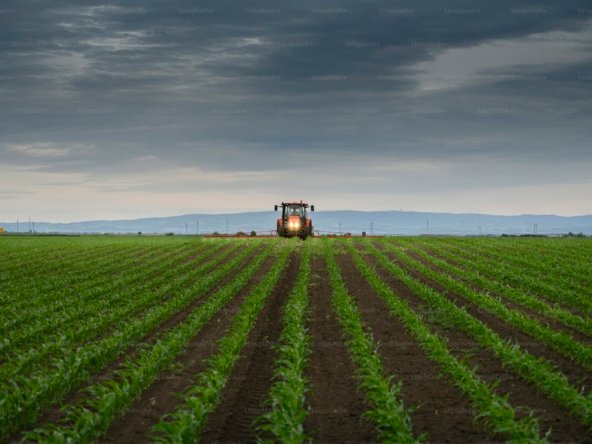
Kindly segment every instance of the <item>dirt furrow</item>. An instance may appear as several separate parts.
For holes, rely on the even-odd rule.
[[[124,361],[134,357],[141,346],[148,346],[156,341],[161,333],[183,321],[196,307],[200,305],[212,294],[232,280],[233,276],[229,274],[218,283],[211,291],[199,298],[164,322],[145,336],[140,343],[131,346],[116,359],[91,377],[87,384],[74,390],[60,402],[61,405],[75,405],[88,395],[86,390],[90,385],[114,378],[114,371],[118,369]],[[64,417],[64,412],[59,408],[50,408],[41,415],[38,420],[38,424],[57,422],[61,421]],[[208,262],[224,252],[227,248],[223,248],[207,258]],[[133,315],[133,317],[139,317],[146,310],[141,310]],[[156,303],[161,303],[173,296],[169,295]],[[251,261],[255,253],[246,260]]]
[[[311,410],[305,422],[305,430],[311,437],[313,442],[326,443],[353,442],[379,442],[374,425],[362,415],[370,408],[364,401],[363,393],[358,389],[354,366],[348,355],[344,335],[331,305],[331,289],[325,262],[316,256],[312,261],[312,270],[310,290],[310,319],[311,349],[310,364],[306,374],[312,385],[308,398]]]
[[[561,301],[559,302],[549,297],[542,292],[539,292],[533,295],[542,301],[554,305],[556,304],[563,309],[572,313],[579,316],[586,317],[587,313],[583,310],[573,306],[568,303],[569,302]],[[461,268],[465,266],[459,262],[436,251],[428,246],[421,244],[423,245],[418,246],[425,252],[430,255],[442,260],[446,261],[452,265]]]
[[[390,314],[387,306],[381,298],[376,294],[358,271],[349,255],[341,255],[337,258],[349,293],[355,298],[363,317],[365,325],[370,328],[374,337],[380,344],[380,352],[384,360],[384,366],[388,373],[394,375],[396,381],[402,381],[402,396],[407,407],[417,406],[417,410],[411,413],[414,434],[427,433],[430,440],[440,442],[480,442],[493,439],[491,434],[484,429],[482,424],[473,422],[470,402],[447,376],[440,376],[440,370],[427,356],[402,323]],[[395,290],[397,294],[401,290],[399,284]],[[469,340],[465,345],[472,345]]]
[[[269,258],[245,287],[221,310],[216,314],[190,342],[184,353],[178,357],[168,372],[162,374],[158,380],[144,392],[140,398],[127,410],[125,414],[113,423],[105,436],[105,441],[117,443],[137,443],[150,441],[147,436],[153,424],[158,422],[165,413],[172,412],[182,400],[181,395],[195,380],[195,376],[207,367],[206,359],[215,351],[217,340],[223,336],[231,324],[233,315],[239,310],[242,303],[250,291],[263,277],[273,264],[273,258]]]
[[[292,253],[285,273],[275,287],[249,336],[247,344],[233,371],[228,384],[224,391],[221,403],[208,419],[204,432],[200,438],[200,442],[256,442],[256,434],[252,422],[265,411],[264,401],[271,387],[275,359],[277,355],[275,347],[278,342],[282,329],[281,319],[283,306],[291,292],[297,277],[301,257],[297,253]]]
[[[470,283],[461,278],[460,281],[464,285],[473,290],[482,293],[486,292],[491,296],[497,298],[501,298],[503,302],[508,308],[520,311],[525,314],[541,323],[550,327],[555,330],[562,331],[571,336],[575,339],[582,342],[587,343],[591,342],[591,337],[559,322],[545,315],[539,313],[527,307],[521,305],[512,301],[500,294],[486,290]],[[446,272],[436,265],[431,263],[419,255],[411,251],[407,251],[408,255],[436,272],[446,274]]]
[[[477,373],[484,381],[497,383],[496,393],[500,395],[509,395],[509,400],[517,409],[518,417],[523,416],[528,413],[527,407],[533,410],[538,419],[542,431],[553,430],[549,438],[553,441],[558,441],[579,443],[584,442],[587,435],[586,427],[566,409],[542,393],[533,385],[502,365],[501,361],[490,351],[482,348],[470,336],[446,323],[446,319],[436,311],[430,310],[420,297],[402,283],[385,272],[379,265],[375,267],[380,276],[393,290],[398,296],[407,301],[415,311],[424,314],[425,321],[429,323],[431,329],[447,340],[450,351],[459,359],[465,359],[470,366],[477,366]],[[473,414],[470,405],[466,409],[462,407],[450,410],[451,415]],[[365,260],[371,264],[377,263],[371,256],[366,255]]]
[[[577,387],[585,386],[588,391],[592,385],[592,375],[578,364],[553,349],[530,335],[508,324],[501,319],[472,304],[460,296],[447,290],[440,284],[426,277],[412,269],[393,255],[394,254],[387,253],[391,261],[404,270],[414,278],[438,291],[458,306],[465,308],[467,312],[484,323],[501,337],[507,340],[518,343],[523,350],[535,356],[543,358],[557,366],[570,380]]]

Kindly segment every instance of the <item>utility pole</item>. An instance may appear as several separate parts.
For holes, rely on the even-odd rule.
[[[538,231],[538,224],[536,223],[534,223],[534,235],[537,235]]]
[[[188,233],[188,225],[189,224],[185,223],[185,235],[189,234]]]
[[[226,235],[228,235],[229,231],[229,227],[228,218],[226,218]]]
[[[196,234],[199,235],[199,220],[197,220],[196,223]]]
[[[34,221],[32,221],[32,231],[35,232]]]
[[[429,220],[430,219],[426,220],[426,234],[430,235],[429,234]]]

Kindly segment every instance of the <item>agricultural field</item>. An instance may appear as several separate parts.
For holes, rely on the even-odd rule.
[[[592,442],[592,243],[591,239],[414,237],[285,239],[113,236],[50,237],[34,236],[3,236],[0,242],[0,442],[266,442]]]

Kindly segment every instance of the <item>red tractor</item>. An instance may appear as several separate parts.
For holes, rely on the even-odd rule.
[[[307,208],[314,212],[314,205],[309,205],[301,201],[299,202],[283,203],[280,205],[275,205],[275,211],[277,211],[280,206],[282,210],[282,216],[277,221],[277,232],[280,237],[293,237],[298,236],[303,240],[313,235],[313,228],[311,219],[307,216]]]

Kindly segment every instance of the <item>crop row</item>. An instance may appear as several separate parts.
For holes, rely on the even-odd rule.
[[[138,316],[138,312],[145,310],[165,298],[168,291],[175,288],[180,287],[194,277],[207,272],[217,266],[233,250],[230,250],[212,260],[207,261],[194,268],[189,267],[182,273],[175,275],[175,270],[172,266],[166,272],[138,287],[130,286],[121,287],[115,294],[123,303],[115,304],[108,310],[100,310],[83,319],[82,325],[73,325],[43,339],[39,344],[34,344],[22,352],[15,352],[9,362],[0,368],[0,380],[6,379],[12,375],[17,374],[21,376],[30,375],[30,370],[44,371],[44,357],[50,355],[55,359],[62,359],[73,352],[78,346],[98,335],[108,335],[110,331],[117,331],[119,324],[127,323],[130,315]],[[162,264],[166,267],[170,266],[172,262]],[[41,362],[41,367],[34,365]]]
[[[484,419],[486,424],[495,432],[512,440],[524,442],[537,442],[544,441],[540,436],[538,423],[531,415],[518,420],[515,410],[505,398],[495,394],[495,388],[479,378],[476,371],[454,357],[447,347],[446,341],[427,327],[422,320],[409,306],[404,300],[397,296],[364,259],[356,249],[350,246],[348,250],[352,256],[355,264],[360,272],[379,296],[384,300],[393,315],[401,321],[423,349],[429,358],[439,366],[470,399],[477,414],[477,418]],[[368,245],[371,252],[381,266],[390,271],[395,271],[394,275],[408,285],[413,284],[413,290],[420,294],[429,291],[411,280],[404,273],[394,270],[390,261],[372,246]]]
[[[13,328],[9,330],[3,339],[2,349],[3,353],[14,348],[26,342],[26,348],[30,349],[37,342],[52,342],[56,340],[55,336],[59,331],[59,336],[70,336],[74,332],[79,339],[85,337],[77,332],[81,324],[95,326],[93,315],[107,318],[111,311],[117,307],[123,289],[132,288],[139,284],[144,284],[154,276],[177,267],[193,251],[183,251],[181,255],[176,249],[161,255],[152,255],[151,259],[134,266],[126,266],[125,260],[120,266],[125,267],[126,273],[119,276],[107,276],[105,284],[96,283],[77,289],[73,292],[64,290],[50,293],[56,300],[55,304],[37,305],[38,311],[35,317],[29,316],[26,323],[22,319],[20,328]],[[54,335],[45,336],[47,331],[55,331]]]
[[[332,292],[331,299],[340,324],[347,336],[348,350],[352,359],[356,366],[368,403],[374,407],[365,414],[374,422],[382,442],[415,443],[424,438],[416,438],[413,434],[410,417],[400,397],[401,383],[392,383],[392,378],[385,375],[381,357],[377,350],[377,345],[370,333],[364,331],[360,314],[342,279],[339,267],[336,262],[332,250],[333,246],[326,242],[324,250],[324,256],[327,266]]]
[[[267,249],[239,273],[233,280],[207,299],[190,313],[184,321],[167,331],[150,347],[139,350],[138,354],[127,359],[116,373],[116,378],[90,386],[86,391],[92,396],[84,399],[80,404],[67,408],[66,423],[62,425],[49,424],[28,434],[29,438],[40,440],[54,440],[84,443],[98,439],[107,429],[114,419],[124,413],[138,396],[157,379],[158,375],[168,367],[184,350],[189,342],[214,315],[243,288],[270,255]]]
[[[23,270],[27,270],[27,276],[37,276],[58,270],[65,264],[95,259],[112,253],[117,254],[132,248],[143,247],[136,244],[117,246],[110,243],[95,244],[85,243],[85,249],[75,244],[65,244],[61,243],[57,245],[53,243],[45,244],[36,243],[34,248],[23,248],[23,239],[19,239],[17,243],[4,240],[1,246],[2,255],[6,262],[0,274],[0,288],[5,288],[5,285],[10,285],[11,281],[23,275]]]
[[[276,442],[298,443],[303,442],[308,439],[304,431],[303,423],[308,413],[306,394],[310,390],[309,382],[304,374],[311,351],[309,343],[311,339],[307,328],[309,299],[308,294],[308,287],[311,268],[310,262],[312,249],[308,241],[304,246],[300,264],[300,268],[294,289],[284,307],[282,321],[283,329],[279,340],[278,355],[274,365],[274,382],[267,397],[266,402],[270,410],[256,419],[257,429],[261,432],[271,434]],[[273,442],[270,438],[263,442]]]
[[[555,350],[569,359],[578,363],[588,370],[592,370],[592,348],[573,339],[569,334],[554,329],[532,318],[520,311],[509,308],[500,300],[490,296],[479,293],[446,275],[438,272],[405,254],[391,243],[384,242],[388,250],[393,253],[408,266],[425,276],[440,284],[448,290],[468,301],[476,307],[497,317],[508,324],[537,339]]]
[[[462,240],[461,246],[453,246],[455,254],[470,259],[485,259],[496,268],[512,272],[506,277],[508,283],[523,282],[542,285],[557,290],[568,290],[574,292],[590,293],[590,288],[592,281],[589,275],[590,264],[585,264],[586,256],[572,253],[569,261],[576,261],[569,264],[567,260],[560,261],[555,257],[526,250],[500,249],[493,244],[472,244]],[[518,269],[522,273],[515,273]]]
[[[462,268],[451,264],[426,253],[420,249],[407,246],[412,251],[420,256],[424,260],[436,266],[445,273],[457,280],[465,281],[481,289],[500,295],[509,300],[569,327],[573,328],[585,334],[592,336],[592,321],[588,318],[584,318],[573,313],[559,306],[552,306],[536,297],[521,291],[492,279],[488,279],[482,275],[489,265],[488,261],[483,259],[470,262],[456,258],[457,263],[463,266]]]
[[[454,242],[468,247],[483,254],[495,254],[497,253],[513,255],[516,259],[528,257],[536,259],[537,265],[550,268],[559,271],[562,269],[569,273],[586,265],[592,265],[592,261],[589,257],[589,245],[586,240],[582,241],[573,239],[562,239],[509,240],[499,242],[499,239],[481,239],[477,242],[472,242],[468,239],[458,238]]]
[[[542,358],[538,358],[520,349],[519,345],[504,340],[485,324],[454,304],[439,292],[410,276],[402,269],[390,261],[387,256],[370,243],[364,243],[370,253],[384,269],[394,277],[402,282],[427,303],[431,308],[443,313],[449,323],[474,339],[483,347],[492,351],[502,362],[506,366],[527,381],[531,382],[543,393],[555,400],[581,418],[588,425],[592,425],[592,399],[571,385],[567,377]]]
[[[56,303],[64,303],[63,300],[56,300],[52,297],[55,292],[67,288],[74,289],[77,284],[82,283],[86,286],[96,279],[105,279],[106,274],[116,271],[126,257],[131,264],[136,257],[128,255],[144,251],[136,246],[131,253],[113,250],[100,257],[82,258],[75,262],[67,262],[59,268],[49,271],[44,270],[36,276],[27,272],[32,265],[23,268],[25,275],[16,276],[2,290],[3,305],[0,309],[0,315],[11,318],[15,317],[19,320],[26,317],[30,311],[36,311],[39,306],[47,308],[47,313],[56,307]],[[21,297],[26,294],[26,298]]]
[[[208,359],[208,367],[203,372],[199,373],[194,384],[185,391],[183,403],[173,412],[165,416],[153,429],[157,437],[156,441],[192,443],[197,441],[208,417],[220,402],[221,394],[242,351],[247,342],[248,336],[273,289],[280,278],[288,260],[292,248],[284,248],[266,276],[258,282],[249,294],[238,312],[234,317],[228,333],[217,342],[217,352]]]
[[[0,413],[0,430],[5,434],[9,434],[34,423],[39,412],[57,402],[66,394],[90,378],[92,374],[114,360],[122,353],[167,319],[182,309],[191,302],[213,288],[220,280],[243,262],[261,244],[253,243],[251,247],[246,249],[230,261],[187,286],[177,283],[168,289],[174,293],[165,303],[153,306],[140,317],[127,320],[119,324],[117,330],[95,342],[91,342],[68,353],[62,358],[51,362],[47,369],[26,377],[13,379],[10,390],[3,390],[0,396],[0,404],[4,405]]]
[[[592,313],[592,304],[586,293],[573,288],[569,280],[563,276],[555,277],[551,284],[544,281],[537,277],[530,267],[523,268],[499,265],[495,261],[489,260],[480,255],[466,256],[464,252],[451,251],[447,248],[430,245],[430,249],[437,254],[462,265],[471,267],[478,264],[481,273],[486,277],[513,288],[519,289],[547,301],[552,301],[572,310],[576,309],[588,315]]]

